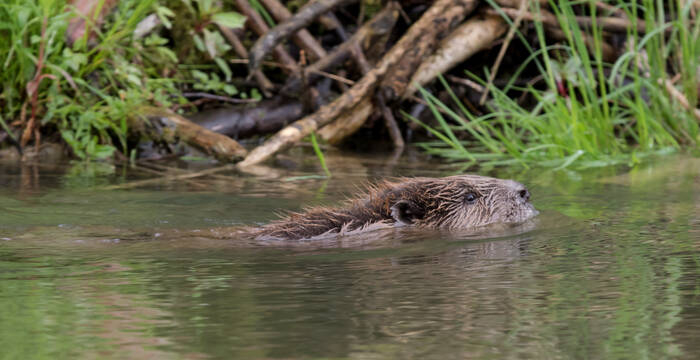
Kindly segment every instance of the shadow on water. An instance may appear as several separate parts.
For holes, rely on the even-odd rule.
[[[320,244],[253,244],[191,235],[195,230],[265,223],[275,217],[274,210],[296,210],[305,205],[334,204],[353,193],[361,182],[389,176],[441,176],[453,174],[454,168],[413,159],[405,161],[328,156],[334,175],[330,180],[307,176],[317,173],[315,163],[285,158],[264,177],[226,172],[190,180],[154,181],[143,187],[102,189],[154,178],[140,168],[125,170],[108,166],[0,166],[0,358],[406,358],[429,359],[502,358],[694,358],[700,346],[700,161],[688,157],[667,158],[635,169],[605,169],[583,172],[498,172],[490,175],[515,178],[529,186],[540,215],[534,221],[513,227],[491,228],[464,234],[406,228],[336,239]]]

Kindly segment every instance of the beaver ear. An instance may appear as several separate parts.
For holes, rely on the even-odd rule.
[[[423,218],[425,212],[413,202],[406,200],[400,200],[394,204],[391,208],[391,214],[394,220],[405,225],[413,224],[415,220]]]

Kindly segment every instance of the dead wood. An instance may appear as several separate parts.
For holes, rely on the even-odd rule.
[[[304,50],[315,60],[321,59],[327,55],[326,51],[316,39],[305,29],[301,29],[293,34],[292,38],[297,45]],[[271,14],[279,21],[285,21],[293,16],[289,10],[277,0],[261,0],[264,5]]]
[[[395,149],[402,150],[405,146],[405,144],[399,128],[394,117],[391,109],[387,105],[384,96],[380,91],[375,94],[375,103],[381,110],[386,126]],[[370,71],[370,65],[359,46],[355,45],[353,48],[353,54],[358,65],[364,74]]]
[[[700,121],[700,109],[692,107],[689,102],[685,95],[680,91],[676,89],[672,81],[668,79],[663,79],[659,78],[658,81],[659,84],[664,86],[670,96],[674,99],[685,109],[692,112],[696,120]]]
[[[600,45],[601,47],[602,59],[607,62],[614,62],[618,58],[618,54],[616,49],[611,45],[605,42],[601,42]],[[557,27],[553,27],[547,26],[545,29],[548,35],[558,40],[564,41],[569,40],[564,32],[564,31]],[[593,53],[597,50],[595,50],[596,43],[593,38],[589,35],[585,33],[581,33],[581,36],[589,52]]]
[[[381,60],[378,65],[364,76],[348,91],[331,103],[323,107],[316,112],[286,127],[249,153],[247,157],[238,166],[243,167],[259,163],[267,159],[279,151],[285,149],[320,127],[329,123],[341,114],[356,105],[372,92],[381,80],[389,73],[397,74],[397,66],[401,68],[398,73],[406,78],[406,84],[417,64],[428,54],[432,53],[439,39],[447,35],[452,28],[463,20],[465,16],[473,10],[476,5],[477,1],[473,0],[437,0],[422,16],[417,22],[412,25],[398,42]]]
[[[192,121],[212,131],[235,138],[245,138],[256,135],[263,135],[276,132],[286,125],[302,117],[303,113],[303,104],[297,99],[282,100],[278,99],[261,101],[253,107],[249,106],[237,106],[229,108],[207,110],[188,116]]]
[[[149,107],[145,107],[140,110],[140,117],[134,118],[130,127],[145,134],[152,139],[170,144],[181,141],[200,150],[209,155],[213,156],[223,162],[230,162],[238,160],[246,156],[247,152],[238,142],[226,136],[214,132],[194,123],[183,117],[164,109]]]
[[[305,75],[309,83],[314,83],[319,77],[320,72],[328,71],[334,67],[348,59],[352,53],[353,46],[360,43],[363,51],[369,51],[370,57],[374,56],[378,56],[384,51],[377,51],[381,47],[377,44],[385,45],[386,41],[398,18],[398,4],[394,2],[390,2],[379,12],[356,31],[350,39],[338,46],[325,57],[308,66],[304,69]],[[289,96],[297,94],[301,89],[301,78],[297,75],[293,75],[282,88],[281,92]],[[381,50],[385,49],[382,45]]]
[[[504,7],[518,8],[520,4],[521,0],[495,0],[496,3],[501,6]],[[540,0],[536,1],[540,4],[540,8],[548,5],[549,0]],[[533,6],[529,4],[535,3],[531,0],[524,0],[528,2],[528,6]]]
[[[365,97],[354,107],[341,114],[337,119],[318,130],[318,135],[327,142],[334,145],[338,144],[347,137],[353,134],[364,124],[366,120],[372,113],[373,105],[370,97]]]
[[[520,26],[527,4],[527,0],[521,0],[518,9],[518,14],[511,26],[502,44],[497,57],[489,73],[488,84],[489,85],[493,84],[501,63],[505,55],[506,51],[516,32]],[[480,106],[484,104],[488,95],[490,86],[487,86],[479,101]]]
[[[247,17],[246,23],[256,33],[261,36],[269,31],[269,28],[262,18],[250,5],[247,0],[235,0],[235,3],[238,9]],[[281,68],[289,73],[298,73],[300,70],[294,59],[286,52],[282,46],[272,46],[268,52],[272,51],[276,59],[286,67]]]
[[[435,79],[438,75],[446,72],[454,66],[493,44],[498,38],[502,36],[507,28],[505,21],[499,16],[486,15],[473,17],[453,31],[448,37],[443,40],[439,49],[417,69],[410,82],[409,88],[403,94],[404,98],[413,95],[419,86],[423,86]]]
[[[337,18],[333,12],[328,12],[318,18],[318,22],[322,24],[325,28],[329,30],[333,30],[342,41],[347,41],[348,37],[347,33],[341,23]]]
[[[422,24],[422,32],[411,44],[405,43],[406,48],[401,59],[391,68],[382,81],[381,87],[381,91],[386,101],[391,101],[401,97],[408,85],[410,80],[418,66],[429,56],[433,53],[439,42],[443,38],[448,35],[450,30],[456,26],[464,19],[465,15],[471,13],[475,8],[479,1],[458,1],[459,6],[446,7],[443,13],[431,23],[426,23]],[[410,28],[414,28],[425,17],[425,13],[419,21]],[[448,22],[446,25],[441,22]]]
[[[256,42],[250,51],[250,61],[248,66],[251,73],[259,67],[262,60],[267,54],[279,44],[300,29],[308,25],[318,17],[336,7],[341,6],[357,0],[314,0],[308,3],[287,20],[279,24],[270,30],[260,33],[261,37]],[[236,0],[236,3],[247,2],[247,0]]]
[[[232,46],[237,55],[245,59],[249,58],[248,57],[248,52],[240,40],[231,29],[223,26],[218,26],[219,30],[227,40]],[[265,95],[269,97],[274,87],[272,83],[260,70],[256,70],[253,74],[253,77]]]
[[[604,30],[615,32],[620,32],[625,33],[635,25],[628,18],[608,17],[596,17],[595,21],[596,25]],[[527,11],[522,14],[523,20],[530,21],[536,21],[551,26],[560,27],[559,21],[556,15],[544,9],[540,9],[538,14]],[[580,26],[590,28],[593,24],[593,18],[586,16],[575,16],[576,21]],[[518,17],[519,9],[504,7],[501,9],[505,14],[514,19]],[[638,20],[636,25],[638,33],[646,33],[646,27],[644,21]],[[496,10],[491,9],[490,11],[496,13]]]

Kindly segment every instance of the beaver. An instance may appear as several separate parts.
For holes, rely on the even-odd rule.
[[[398,226],[413,226],[426,228],[455,230],[473,228],[495,223],[518,223],[533,217],[539,213],[530,202],[530,193],[524,185],[516,181],[473,175],[459,175],[441,178],[403,178],[396,181],[384,181],[377,184],[367,186],[366,193],[348,200],[342,207],[316,207],[293,213],[253,231],[251,235],[260,240],[304,240],[330,236],[347,235],[382,228]]]

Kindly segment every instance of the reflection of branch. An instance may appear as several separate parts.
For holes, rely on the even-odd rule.
[[[157,184],[169,181],[182,180],[191,179],[234,169],[233,165],[225,165],[225,166],[209,169],[198,172],[178,174],[176,175],[168,175],[158,178],[135,181],[127,183],[109,186],[101,188],[105,190],[129,189]]]

